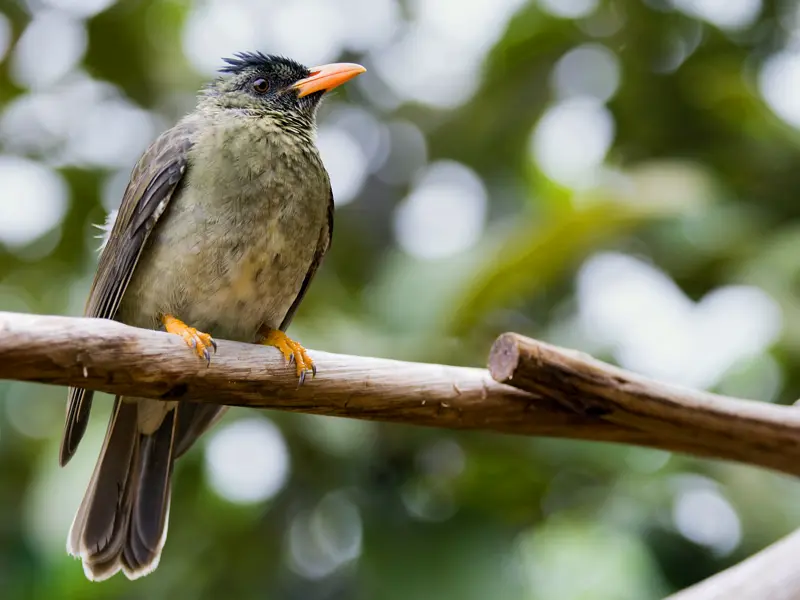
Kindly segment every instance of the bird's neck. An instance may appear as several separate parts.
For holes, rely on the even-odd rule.
[[[312,119],[293,113],[271,113],[233,110],[229,109],[222,111],[205,113],[206,125],[199,129],[217,139],[216,148],[240,147],[246,152],[246,146],[250,146],[259,151],[265,151],[269,154],[288,155],[300,154],[317,156],[316,142],[316,129]]]
[[[299,113],[277,113],[264,113],[260,115],[255,115],[256,121],[261,123],[264,128],[269,129],[275,127],[286,136],[292,138],[299,143],[313,146],[315,142],[316,130],[314,120],[306,115]]]
[[[312,180],[328,181],[323,165],[313,140],[314,131],[299,124],[255,115],[235,115],[228,111],[223,115],[206,115],[207,123],[200,128],[192,152],[193,170],[207,173],[211,180],[205,182],[216,189],[215,195],[225,196],[225,189],[240,190],[243,183],[259,188],[281,186],[293,181]]]
[[[250,106],[234,107],[220,105],[216,97],[208,97],[201,101],[199,113],[203,114],[208,121],[215,125],[220,124],[226,127],[234,127],[249,128],[255,131],[264,131],[284,137],[293,139],[300,143],[314,146],[316,134],[315,114],[309,114],[298,111],[284,111],[265,108],[257,109]]]

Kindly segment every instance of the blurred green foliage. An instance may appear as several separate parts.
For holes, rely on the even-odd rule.
[[[709,384],[722,392],[789,404],[800,395],[800,237],[795,219],[800,213],[800,133],[772,112],[759,89],[760,67],[792,37],[793,2],[765,1],[743,26],[726,28],[681,12],[666,0],[571,1],[575,18],[548,14],[552,2],[521,2],[498,40],[485,50],[475,93],[450,107],[390,96],[368,51],[343,51],[339,59],[366,62],[374,82],[349,86],[326,104],[319,119],[323,125],[345,106],[367,112],[382,130],[400,122],[422,134],[423,144],[410,159],[392,136],[386,164],[371,170],[353,201],[338,207],[333,248],[291,330],[312,349],[481,366],[495,336],[508,330],[579,348],[625,363],[612,344],[600,343],[581,328],[580,268],[596,253],[614,250],[659,268],[694,302],[725,285],[757,286],[781,308],[781,333],[742,357]],[[214,485],[205,446],[196,448],[177,464],[169,536],[159,570],[139,582],[86,583],[79,563],[66,556],[62,545],[95,458],[109,405],[101,396],[85,446],[67,470],[56,465],[65,389],[0,382],[0,596],[4,598],[235,598],[358,599],[655,599],[696,582],[759,550],[796,526],[800,517],[800,489],[775,474],[637,448],[421,429],[233,409],[219,428],[239,419],[269,419],[277,425],[290,454],[288,478],[269,499],[246,503],[228,500]],[[0,65],[0,150],[55,166],[69,186],[68,209],[57,225],[24,244],[0,244],[0,310],[80,315],[96,261],[91,224],[103,221],[103,192],[116,169],[17,145],[3,125],[15,103],[33,93],[15,70],[15,49],[34,12],[67,9],[81,2],[0,0],[0,26],[7,22],[9,51]],[[115,87],[121,97],[149,111],[159,129],[167,126],[192,106],[192,95],[205,78],[185,55],[182,33],[195,4],[186,0],[120,0],[85,19],[86,47],[78,69]],[[619,79],[606,103],[613,122],[613,142],[601,158],[604,176],[587,187],[558,181],[531,148],[531,135],[560,98],[553,74],[565,54],[586,44],[602,45],[615,56]],[[481,234],[456,252],[427,258],[397,242],[398,212],[426,163],[455,160],[479,175],[489,198]],[[395,17],[413,24],[422,9],[416,1],[401,6]],[[0,177],[0,203],[23,210]],[[348,21],[355,2],[342,2],[338,9]],[[750,313],[740,313],[731,328],[749,325]],[[457,3],[450,3],[453,21],[465,18]],[[303,22],[283,23],[301,36]],[[274,50],[265,38],[258,49]]]

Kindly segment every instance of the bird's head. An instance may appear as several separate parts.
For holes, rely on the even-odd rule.
[[[223,59],[228,64],[220,70],[224,75],[211,83],[205,92],[207,99],[222,109],[242,110],[258,115],[276,116],[280,118],[312,122],[317,108],[324,94],[365,71],[364,67],[356,64],[338,63],[309,68],[287,58],[259,53],[237,53],[235,57]]]

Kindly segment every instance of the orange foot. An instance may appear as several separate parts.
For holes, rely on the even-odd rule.
[[[305,349],[302,345],[288,337],[283,331],[262,327],[259,333],[265,337],[261,343],[265,345],[276,347],[290,363],[294,362],[296,366],[296,373],[299,378],[299,385],[303,384],[305,380],[307,372],[311,371],[312,377],[316,375],[316,367],[313,360],[309,357]]]
[[[189,346],[195,350],[199,357],[204,358],[209,365],[210,363],[210,347],[216,354],[217,345],[211,336],[187,325],[179,319],[167,314],[162,316],[161,320],[167,332],[180,336],[186,343]]]

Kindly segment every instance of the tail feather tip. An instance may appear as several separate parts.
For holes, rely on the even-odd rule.
[[[95,563],[83,557],[82,563],[85,576],[89,581],[96,582],[104,581],[115,575],[120,569],[120,565],[118,560],[111,563]]]
[[[150,574],[155,571],[159,564],[160,563],[160,553],[154,556],[152,561],[146,564],[140,565],[135,568],[131,568],[124,563],[121,568],[126,577],[130,580],[135,580]]]

